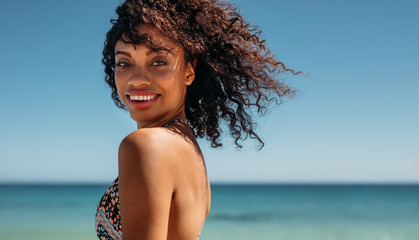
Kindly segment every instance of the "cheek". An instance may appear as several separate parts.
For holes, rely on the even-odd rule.
[[[184,78],[182,70],[178,65],[176,65],[171,67],[164,71],[156,71],[154,75],[155,80],[160,86],[164,91],[177,92],[179,88],[181,88],[184,84]]]
[[[184,84],[183,78],[179,72],[173,72],[173,74],[162,75],[160,79],[159,77],[160,86],[166,93],[166,95],[169,95],[173,97],[171,98],[178,98],[180,94],[181,95]]]

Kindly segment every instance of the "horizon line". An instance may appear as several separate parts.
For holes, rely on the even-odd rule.
[[[248,185],[256,186],[311,186],[309,185],[318,186],[369,186],[374,185],[378,186],[382,185],[391,186],[419,186],[419,181],[237,181],[226,181],[214,180],[209,182],[213,186],[250,186]],[[46,180],[38,181],[26,181],[0,181],[0,187],[11,186],[107,186],[111,184],[111,181],[44,181]]]

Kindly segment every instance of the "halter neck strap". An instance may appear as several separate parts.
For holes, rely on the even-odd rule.
[[[175,119],[165,124],[164,127],[166,127],[175,122],[181,122],[186,124],[190,127],[189,123],[185,120],[183,119]]]

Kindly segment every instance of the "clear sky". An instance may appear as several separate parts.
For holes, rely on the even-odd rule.
[[[270,113],[258,121],[258,131],[267,145],[260,151],[255,150],[258,143],[252,141],[246,142],[244,150],[236,151],[230,137],[224,137],[223,149],[211,149],[206,141],[200,141],[206,160],[209,177],[214,182],[419,182],[419,14],[419,1],[380,1],[304,0],[270,1],[236,0],[246,18],[252,23],[261,27],[263,37],[275,55],[289,67],[309,73],[311,77],[284,76],[284,80],[299,91],[295,98],[286,100],[281,106],[272,106]],[[110,183],[117,175],[117,154],[119,143],[127,134],[136,129],[136,124],[127,113],[115,107],[110,97],[110,89],[105,85],[101,54],[105,35],[110,26],[109,22],[119,1],[104,0],[42,1],[0,1],[0,77],[2,93],[0,97],[0,182],[97,182]]]

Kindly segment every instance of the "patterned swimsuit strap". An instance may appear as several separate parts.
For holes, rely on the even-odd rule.
[[[177,119],[173,120],[165,124],[164,127],[166,127],[175,122],[181,122],[186,124],[190,127],[189,123],[185,120],[183,119]]]

